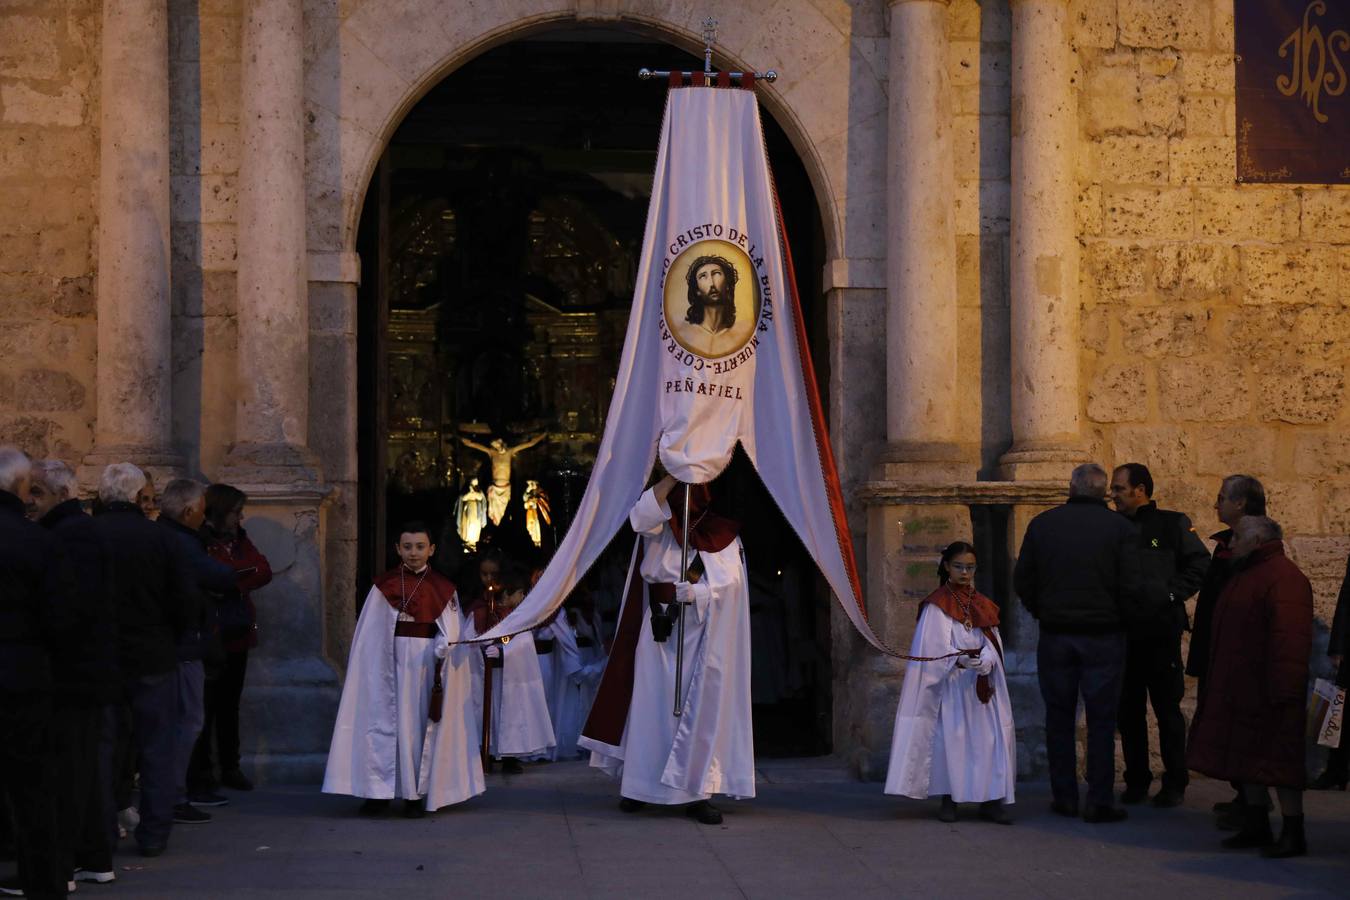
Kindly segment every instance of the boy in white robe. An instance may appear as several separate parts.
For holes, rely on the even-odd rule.
[[[1016,772],[1016,747],[1011,705],[1004,670],[996,604],[973,589],[976,558],[972,545],[956,541],[945,549],[939,567],[940,588],[923,601],[910,655],[932,659],[908,662],[901,690],[885,792],[919,799],[940,795],[939,820],[956,822],[958,802],[980,802],[980,818],[1000,824],[1012,824],[1003,805],[1013,803]]]
[[[492,684],[489,756],[502,761],[503,774],[519,774],[524,772],[519,760],[548,755],[555,742],[539,660],[532,632],[525,632],[514,636],[504,643],[494,642],[483,647],[474,664],[474,703],[478,732],[482,734],[483,682],[485,670],[492,673]],[[529,573],[518,567],[509,567],[502,580],[499,601],[489,592],[488,600],[475,608],[467,628],[466,639],[471,639],[493,627],[524,598],[529,586]]]
[[[359,811],[364,815],[381,815],[394,797],[404,799],[404,815],[411,817],[474,797],[485,790],[472,703],[472,663],[480,652],[470,645],[452,645],[461,639],[462,623],[455,585],[427,565],[435,549],[425,525],[410,522],[401,529],[397,547],[402,565],[377,579],[366,599],[357,623],[326,769],[323,791],[366,798]]]
[[[755,783],[751,713],[748,579],[736,522],[711,512],[707,485],[690,488],[689,581],[681,570],[683,528],[671,508],[683,510],[683,490],[672,493],[678,482],[668,475],[643,494],[630,514],[630,524],[639,535],[615,643],[579,746],[592,751],[591,765],[621,778],[621,810],[633,813],[649,803],[667,805],[687,804],[689,815],[704,824],[720,824],[723,815],[708,800],[716,792],[736,798],[754,797]],[[673,621],[684,602],[685,632],[680,717],[673,716],[677,633]]]

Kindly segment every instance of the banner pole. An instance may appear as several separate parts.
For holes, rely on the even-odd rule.
[[[673,713],[674,717],[680,717],[682,712],[682,676],[685,629],[684,609],[685,604],[676,598],[678,622],[677,627],[677,642],[675,676],[674,705]],[[690,486],[686,484],[684,488],[682,523],[682,547],[681,580],[688,581],[688,552],[689,530]]]

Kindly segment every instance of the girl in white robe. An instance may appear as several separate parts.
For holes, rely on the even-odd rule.
[[[908,662],[899,700],[885,793],[921,799],[940,795],[939,819],[956,822],[958,802],[980,802],[980,817],[1001,824],[1012,824],[1003,805],[1013,803],[1016,772],[1014,724],[1002,658],[997,605],[973,589],[976,556],[971,544],[956,541],[944,551],[939,567],[940,587],[921,604],[921,612],[909,655],[928,659]]]

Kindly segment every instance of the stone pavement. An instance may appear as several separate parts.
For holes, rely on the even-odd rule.
[[[880,784],[853,782],[832,759],[763,761],[757,800],[722,803],[726,820],[721,827],[700,826],[678,813],[658,811],[626,816],[617,810],[615,785],[579,763],[530,766],[522,776],[490,776],[486,795],[420,820],[357,818],[353,799],[321,795],[312,787],[271,787],[235,797],[207,826],[176,826],[168,854],[152,861],[121,854],[115,886],[80,885],[79,895],[88,898],[284,897],[353,898],[489,897],[504,900],[540,897],[835,897],[966,897],[976,900],[1030,897],[1283,897],[1350,896],[1350,794],[1309,793],[1311,857],[1280,862],[1218,849],[1209,807],[1230,793],[1226,786],[1204,780],[1193,785],[1184,810],[1135,809],[1126,824],[1093,826],[1051,815],[1045,784],[1020,784],[1013,828],[983,823],[968,815],[950,827],[933,819],[934,805],[883,797]]]

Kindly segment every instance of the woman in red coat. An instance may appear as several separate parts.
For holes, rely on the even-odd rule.
[[[245,677],[249,650],[257,645],[256,609],[250,594],[271,582],[272,572],[267,559],[250,540],[241,525],[247,495],[230,485],[213,484],[206,491],[206,515],[203,530],[208,552],[212,557],[233,567],[237,575],[236,590],[219,598],[218,607],[220,633],[225,650],[225,662],[217,677],[208,680],[205,697],[205,725],[194,751],[192,780],[199,790],[209,790],[215,783],[212,761],[212,743],[216,745],[220,774],[219,784],[235,790],[248,791],[254,786],[240,769],[239,708]]]
[[[1216,603],[1212,626],[1209,672],[1194,715],[1187,754],[1189,767],[1210,776],[1241,783],[1247,799],[1242,830],[1222,842],[1226,848],[1261,848],[1264,856],[1279,858],[1306,854],[1302,802],[1305,773],[1306,700],[1312,631],[1312,590],[1307,577],[1285,556],[1280,526],[1265,516],[1245,516],[1237,525],[1231,546],[1236,568]],[[1284,821],[1279,841],[1273,839],[1265,803],[1269,787],[1276,788]]]

